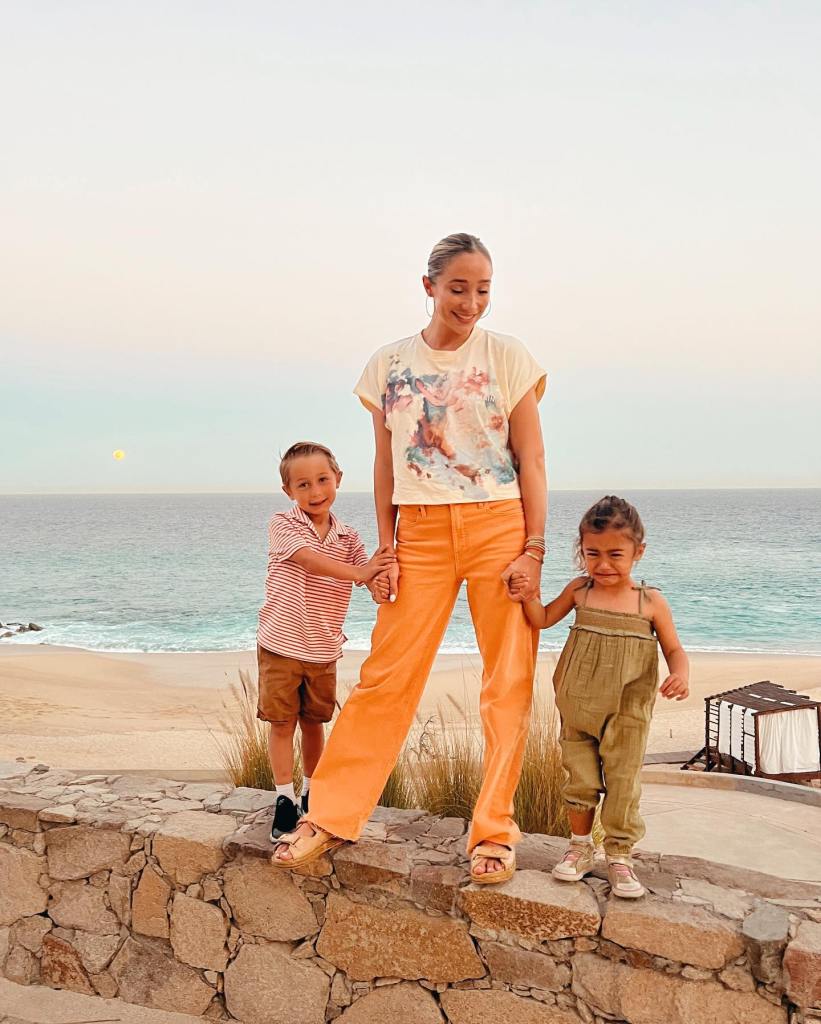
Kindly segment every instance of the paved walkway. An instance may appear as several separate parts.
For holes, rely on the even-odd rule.
[[[641,809],[648,831],[640,846],[649,851],[699,857],[787,878],[821,882],[821,808],[748,793],[673,785],[644,784],[642,795]]]
[[[110,1000],[36,986],[30,987],[17,985],[0,977],[0,1024],[89,1024],[168,1024],[194,1024],[206,1018],[155,1010],[126,1003],[119,1000]]]

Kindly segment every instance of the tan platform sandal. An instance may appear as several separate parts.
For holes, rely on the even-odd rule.
[[[645,889],[635,873],[632,863],[628,858],[613,857],[607,859],[608,876],[611,888],[611,894],[617,897],[629,899],[636,899],[645,895]]]
[[[281,844],[290,847],[291,857],[286,860],[276,857],[276,849],[271,857],[271,862],[275,867],[289,869],[310,862],[326,852],[344,844],[346,840],[334,836],[309,822],[299,822],[308,824],[315,830],[310,834],[299,834],[295,831],[282,835],[276,841],[277,850]]]
[[[516,862],[515,851],[508,847],[494,843],[480,843],[472,851],[470,857],[470,880],[477,884],[497,884],[509,880],[516,871]],[[488,872],[476,873],[475,870],[480,860],[499,860],[503,865],[502,870]]]

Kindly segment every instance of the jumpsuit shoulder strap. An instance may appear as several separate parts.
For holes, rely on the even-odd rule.
[[[589,592],[593,585],[594,580],[589,579],[580,587],[583,591],[579,605],[581,607],[586,607]]]
[[[638,592],[638,612],[641,616],[643,612],[643,602],[646,598],[646,590],[660,590],[656,587],[648,586],[642,578],[640,585],[635,588]]]

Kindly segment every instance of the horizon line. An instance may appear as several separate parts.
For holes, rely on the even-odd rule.
[[[240,489],[236,490],[196,490],[176,491],[172,490],[118,491],[99,490],[79,491],[0,491],[0,497],[77,496],[178,496],[255,495],[277,496],[283,492],[276,490],[257,490]],[[621,489],[627,491],[666,491],[670,492],[685,491],[808,491],[821,490],[821,483],[812,485],[751,485],[720,487],[702,486],[661,487],[625,485]],[[600,490],[602,488],[587,487],[564,487],[548,488],[548,493],[575,493]],[[373,495],[373,490],[356,490],[337,492],[343,495]]]

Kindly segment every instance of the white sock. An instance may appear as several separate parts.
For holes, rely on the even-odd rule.
[[[287,784],[276,784],[275,788],[277,796],[281,795],[285,795],[294,803],[296,803],[296,798],[293,784],[293,780]]]
[[[592,836],[592,831],[586,835],[578,835],[571,833],[571,842],[577,843],[581,843],[592,844],[593,841]]]
[[[302,792],[302,796],[308,793],[310,789],[311,778],[308,775],[303,777]]]

